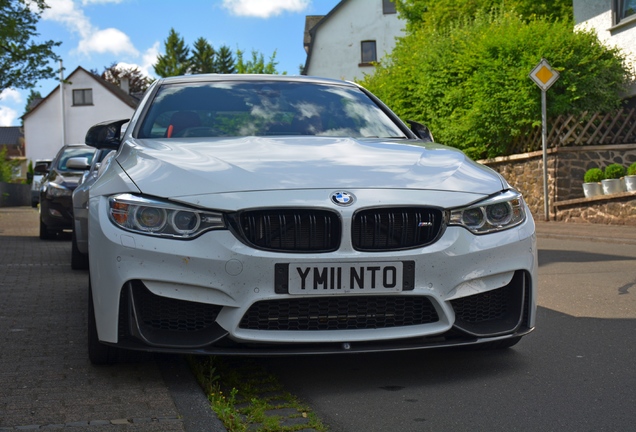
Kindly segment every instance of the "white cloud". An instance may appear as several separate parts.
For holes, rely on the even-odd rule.
[[[285,12],[301,12],[308,7],[310,0],[269,0],[265,1],[261,0],[223,0],[223,7],[232,13],[233,15],[266,18],[279,15]]]
[[[70,31],[77,33],[83,38],[87,38],[92,32],[93,28],[88,18],[86,17],[81,9],[77,9],[75,3],[71,0],[47,0],[47,4],[49,8],[45,9],[42,15],[42,20],[50,20],[64,24]]]
[[[160,44],[159,42],[155,42],[152,47],[145,51],[142,57],[142,64],[140,68],[143,73],[148,76],[154,78],[154,70],[153,66],[157,61],[159,54],[159,48]]]
[[[80,42],[77,48],[78,52],[88,55],[94,52],[100,53],[100,54],[108,52],[115,54],[120,54],[125,53],[137,56],[139,53],[134,47],[129,37],[118,29],[110,28],[103,30],[98,30],[93,32],[82,40]]]
[[[99,29],[93,26],[89,19],[73,0],[47,0],[48,7],[42,14],[42,20],[49,20],[61,23],[67,27],[70,31],[79,35],[81,39],[78,44],[77,51],[82,54],[89,55],[94,52],[98,53],[127,54],[138,55],[139,53],[134,47],[130,39],[126,34],[115,28]],[[120,0],[84,0],[83,4],[91,3],[116,3]]]
[[[11,88],[7,89],[6,89],[0,93],[0,100],[8,101],[12,101],[16,103],[21,103],[22,101],[22,97],[20,93],[20,92],[15,89]]]
[[[0,126],[11,126],[17,118],[18,116],[17,112],[13,109],[9,108],[5,106],[0,106]]]
[[[156,63],[159,52],[159,42],[155,42],[152,47],[147,50],[142,56],[142,64],[122,62],[117,63],[117,67],[124,69],[129,69],[133,68],[139,70],[142,74],[152,79],[155,79],[153,65]]]
[[[123,2],[125,0],[82,0],[82,4],[84,5],[93,4],[112,4],[110,3],[118,4]]]

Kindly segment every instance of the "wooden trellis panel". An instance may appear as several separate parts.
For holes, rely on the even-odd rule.
[[[619,144],[636,143],[636,108],[626,109],[624,108],[609,114],[585,112],[577,116],[569,115],[563,115],[548,121],[547,147],[580,146],[611,144]],[[515,140],[508,149],[508,154],[524,153],[542,149],[541,134],[541,126],[528,130]]]

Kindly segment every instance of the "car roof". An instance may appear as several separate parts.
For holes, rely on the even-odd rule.
[[[327,78],[309,76],[287,75],[255,74],[196,74],[194,75],[188,75],[160,78],[156,84],[190,83],[201,82],[262,82],[266,81],[271,82],[293,82],[304,83],[325,84],[338,85],[352,87],[360,87],[353,82]]]

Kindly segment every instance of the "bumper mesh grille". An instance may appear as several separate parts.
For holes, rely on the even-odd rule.
[[[508,310],[509,298],[511,291],[505,287],[502,288],[454,300],[451,303],[458,319],[468,323],[479,323],[497,320],[505,316]]]
[[[241,213],[239,219],[240,231],[242,236],[247,243],[258,249],[293,252],[328,252],[335,251],[339,247],[341,236],[341,223],[337,214],[329,211],[294,209],[268,209]]]
[[[335,296],[331,297],[271,300],[256,302],[244,316],[240,324],[240,328],[256,330],[340,330],[389,328],[432,323],[440,320],[432,303],[427,297],[407,296],[398,297],[392,296],[367,296],[345,297]]]
[[[197,331],[209,328],[214,324],[222,306],[192,302],[158,296],[153,294],[140,283],[134,285],[133,291],[139,315],[138,319],[145,327],[157,330],[187,332]]]
[[[387,251],[421,247],[433,243],[441,235],[442,223],[442,210],[427,208],[390,208],[388,209],[373,209],[357,212],[354,217],[352,231],[352,242],[355,249],[365,251]]]

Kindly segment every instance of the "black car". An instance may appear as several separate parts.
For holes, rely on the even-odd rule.
[[[62,147],[53,160],[49,169],[40,168],[44,175],[41,182],[40,195],[40,239],[51,239],[64,230],[73,230],[73,215],[72,194],[84,172],[84,167],[89,166],[95,153],[95,149],[82,144],[70,144]]]

